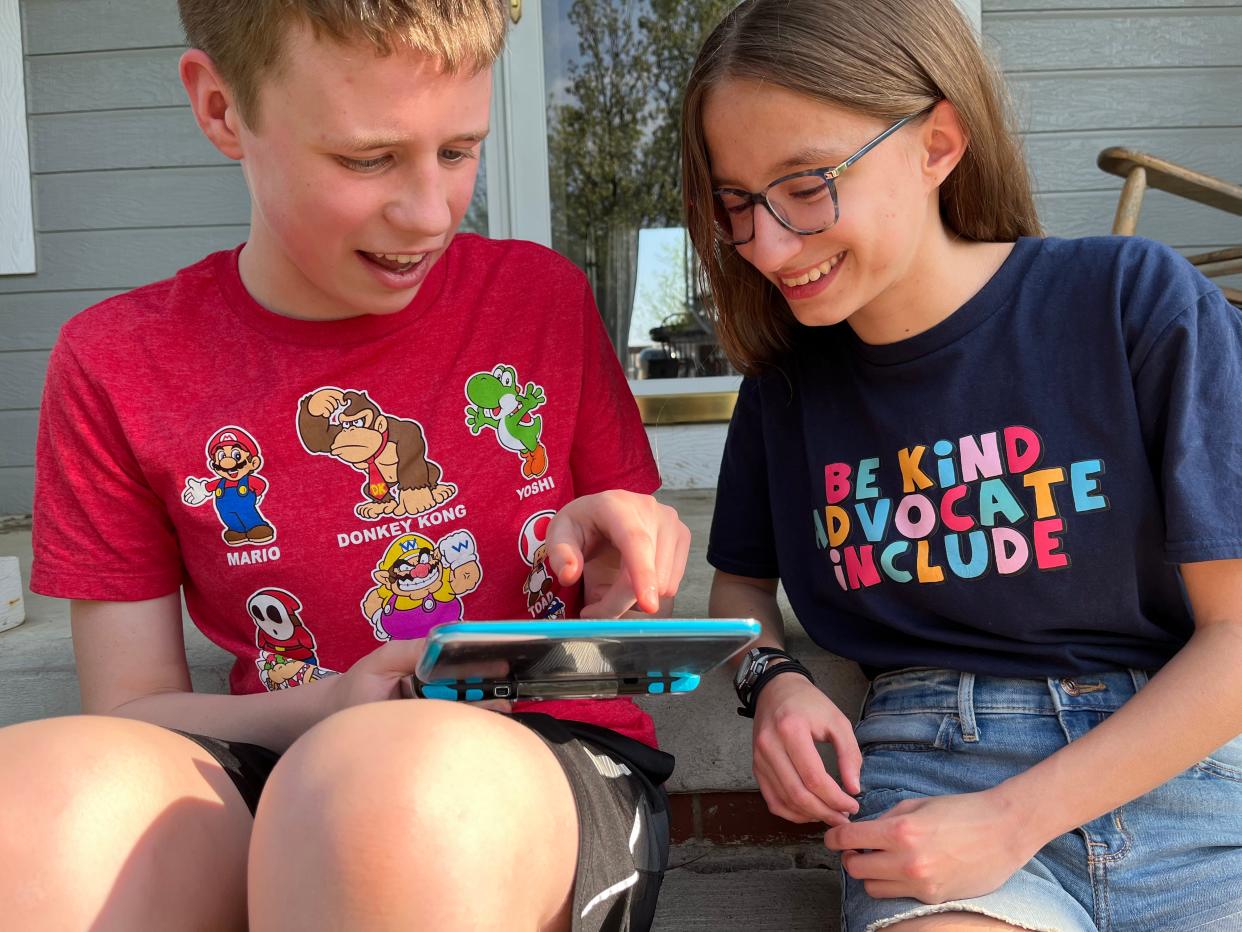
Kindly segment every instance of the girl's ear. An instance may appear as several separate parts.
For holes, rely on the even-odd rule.
[[[934,188],[941,185],[964,156],[969,142],[969,137],[953,104],[945,99],[935,104],[923,123],[921,137],[925,151],[922,168],[925,176]]]
[[[227,157],[237,161],[243,157],[240,134],[241,119],[230,90],[221,77],[212,59],[203,50],[191,48],[182,55],[179,64],[179,72],[197,122],[204,135]]]

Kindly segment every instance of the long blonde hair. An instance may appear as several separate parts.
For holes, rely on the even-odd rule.
[[[716,26],[699,52],[685,90],[682,131],[683,187],[688,230],[701,262],[701,283],[720,343],[738,370],[752,374],[787,350],[793,317],[779,291],[730,246],[719,244],[713,233],[712,179],[702,120],[706,95],[726,79],[747,79],[773,84],[835,106],[890,122],[927,109],[942,99],[952,102],[970,141],[966,153],[940,189],[940,209],[945,227],[962,239],[986,242],[1010,241],[1041,233],[1024,156],[1011,124],[1002,80],[979,47],[978,39],[952,0],[744,0]]]

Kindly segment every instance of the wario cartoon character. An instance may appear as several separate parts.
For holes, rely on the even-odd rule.
[[[381,641],[421,638],[435,625],[462,620],[464,608],[461,597],[473,591],[481,581],[481,571],[474,538],[465,530],[448,534],[437,543],[417,534],[406,534],[393,541],[384,554],[372,575],[378,585],[367,593],[362,602],[362,612],[372,624],[376,638]]]
[[[519,549],[525,562],[532,568],[523,585],[529,612],[532,618],[545,619],[557,619],[565,617],[565,605],[555,592],[556,582],[547,562],[546,538],[548,525],[556,511],[546,510],[534,514],[525,522],[519,540]]]
[[[253,593],[247,603],[247,608],[257,627],[256,644],[260,654],[256,662],[261,682],[267,690],[285,689],[336,674],[318,665],[316,639],[300,618],[302,607],[298,599],[287,591],[277,588],[264,588]]]
[[[268,486],[267,482],[256,473],[263,463],[257,442],[246,432],[238,427],[229,426],[218,431],[207,441],[206,452],[208,465],[216,474],[216,478],[187,478],[181,499],[188,505],[196,507],[211,499],[224,529],[222,536],[224,541],[231,546],[268,543],[275,538],[275,529],[259,512],[258,506]]]

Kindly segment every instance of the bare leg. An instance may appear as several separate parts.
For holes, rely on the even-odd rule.
[[[0,876],[4,928],[13,932],[67,930],[214,930],[245,929],[245,858],[252,818],[230,779],[211,756],[189,740],[154,725],[104,716],[77,716],[21,724],[0,730],[0,862],[9,866]]]
[[[251,928],[255,932],[287,928],[289,919],[279,904],[265,903],[261,890],[280,891],[279,903],[291,903],[287,892],[296,890],[298,925],[311,928],[568,930],[578,837],[576,812],[568,781],[555,758],[535,734],[500,714],[432,700],[378,703],[345,710],[313,728],[286,753],[270,779],[257,816],[250,860]]]
[[[986,932],[990,930],[994,932],[1021,932],[1021,928],[983,915],[965,912],[946,912],[904,921],[884,928],[893,932],[971,932]]]

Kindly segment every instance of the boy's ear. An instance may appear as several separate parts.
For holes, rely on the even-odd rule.
[[[230,89],[220,76],[212,59],[203,50],[191,48],[180,57],[179,72],[197,122],[204,135],[228,158],[239,160],[243,157],[240,135],[241,119]]]
[[[969,136],[962,124],[956,108],[948,100],[942,100],[933,107],[922,127],[922,135],[926,154],[923,168],[925,174],[935,187],[941,185],[963,157],[969,143]]]

